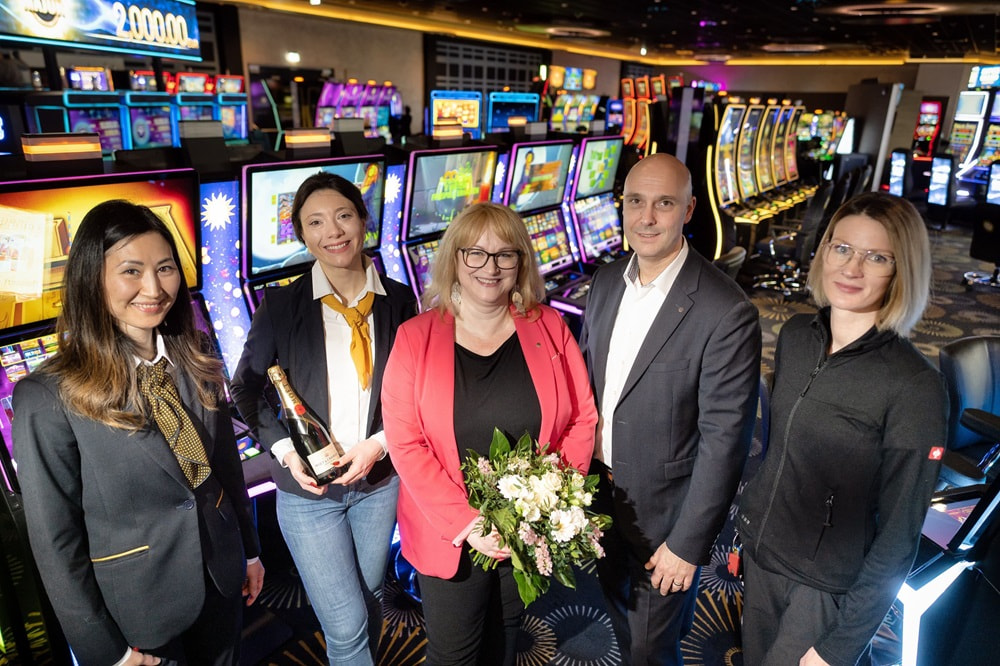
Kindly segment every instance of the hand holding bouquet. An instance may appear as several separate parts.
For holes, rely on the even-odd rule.
[[[539,446],[525,433],[512,448],[504,433],[495,428],[488,459],[472,451],[462,467],[471,506],[479,511],[482,518],[480,534],[487,535],[496,529],[502,545],[510,550],[514,576],[522,600],[527,606],[547,590],[552,576],[565,586],[576,588],[572,565],[604,556],[599,540],[611,523],[610,516],[588,512],[598,481],[598,476],[586,476],[568,464],[556,453],[546,453],[547,445]],[[473,561],[486,569],[496,566],[498,561],[472,549]]]

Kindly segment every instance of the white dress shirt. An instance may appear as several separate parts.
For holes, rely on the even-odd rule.
[[[680,252],[663,271],[646,285],[640,284],[638,258],[633,254],[624,272],[625,289],[619,305],[610,339],[605,377],[595,450],[596,457],[612,468],[613,434],[614,412],[639,350],[677,277],[689,251],[687,243],[683,242]]]

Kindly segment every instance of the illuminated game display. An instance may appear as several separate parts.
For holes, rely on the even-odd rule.
[[[98,203],[113,199],[125,199],[149,206],[169,227],[178,245],[182,272],[189,287],[196,288],[200,285],[197,257],[199,250],[197,206],[197,175],[192,169],[159,172],[1,183],[0,188],[0,328],[5,329],[56,318],[61,310],[61,288],[68,251],[78,224],[89,210]]]
[[[904,188],[906,171],[909,165],[908,160],[908,155],[902,151],[892,151],[890,158],[890,167],[888,187],[889,193],[895,196],[904,196]]]
[[[66,110],[71,133],[89,133],[96,132],[99,136],[102,152],[107,155],[124,148],[124,140],[122,132],[121,110],[117,107],[70,108]]]
[[[580,198],[588,197],[597,193],[610,192],[613,188],[618,166],[622,157],[623,142],[621,137],[609,137],[605,138],[588,138],[584,143],[577,176],[575,197]]]
[[[734,203],[738,198],[738,186],[736,180],[736,138],[747,106],[740,104],[727,104],[724,109],[718,132],[715,160],[715,183],[719,205],[724,206]]]
[[[584,258],[588,260],[596,260],[604,253],[622,246],[622,233],[621,220],[617,209],[611,196],[596,195],[576,200],[573,205],[573,210],[576,217],[581,238],[581,242]]]
[[[996,162],[990,166],[986,194],[986,203],[1000,206],[1000,162]]]
[[[369,213],[364,245],[365,249],[378,248],[384,188],[384,163],[379,157],[316,160],[245,166],[243,172],[243,207],[244,275],[249,280],[263,280],[302,271],[305,266],[312,263],[313,257],[296,237],[292,220],[292,206],[296,190],[307,177],[319,172],[333,173],[351,181],[360,189]]]
[[[959,171],[971,160],[976,158],[970,153],[978,145],[981,134],[989,96],[989,92],[979,91],[964,91],[960,93],[950,137],[948,149],[948,153],[954,156]]]
[[[481,138],[482,93],[476,92],[435,90],[430,93],[431,98],[430,115],[432,128],[438,126],[446,119],[456,119],[465,131],[470,133],[473,139]]]
[[[763,106],[752,105],[747,110],[738,141],[738,149],[737,170],[740,193],[743,200],[756,196],[760,191],[755,178],[754,157],[755,157],[754,148],[757,140],[760,123],[764,110]]]
[[[407,245],[407,250],[410,260],[409,265],[412,271],[411,282],[417,286],[419,293],[423,293],[431,281],[431,276],[433,261],[439,246],[440,238],[435,238],[424,242]]]
[[[571,141],[555,143],[518,144],[514,146],[514,164],[509,181],[509,190],[504,202],[519,213],[558,205],[562,202],[573,155],[573,145]]]
[[[114,90],[113,84],[106,68],[100,67],[74,67],[65,70],[65,77],[68,87],[74,90],[89,91],[102,91],[106,92]]]
[[[786,129],[785,146],[785,164],[786,176],[789,183],[799,179],[799,173],[797,161],[797,154],[798,128],[804,113],[803,107],[794,107],[791,118]]]
[[[509,131],[508,119],[512,117],[523,117],[528,122],[534,122],[538,120],[538,111],[540,96],[536,93],[490,92],[488,96],[487,125],[487,132]]]
[[[790,124],[795,111],[794,107],[786,106],[781,108],[772,140],[771,165],[775,186],[783,185],[790,180],[787,173],[787,156],[786,151],[788,147],[787,136],[790,130],[794,134],[794,129]],[[795,146],[794,140],[792,144],[793,150]]]
[[[497,160],[496,148],[466,149],[415,151],[410,155],[408,201],[403,232],[405,240],[411,240],[443,231],[457,214],[466,207],[475,203],[489,201],[491,197]]]
[[[950,203],[950,188],[953,164],[949,158],[935,156],[932,160],[931,175],[927,201],[928,205],[943,206],[948,206]]]
[[[138,106],[128,108],[128,113],[130,132],[130,147],[134,149],[169,147],[173,145],[173,134],[171,120],[171,108],[167,106]]]
[[[776,106],[768,106],[765,112],[758,139],[755,143],[755,172],[761,194],[770,190],[775,186],[775,180],[779,178],[773,170],[776,157],[774,153],[774,141],[781,108]],[[784,170],[782,162],[781,170],[782,180]]]
[[[915,158],[929,158],[934,152],[941,126],[943,113],[942,109],[943,105],[940,101],[925,100],[920,103],[918,121],[914,130],[912,149]]]
[[[546,275],[574,263],[575,259],[564,221],[558,209],[553,209],[523,217],[527,229],[538,261],[540,274]]]

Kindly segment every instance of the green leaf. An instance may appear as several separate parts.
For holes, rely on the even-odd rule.
[[[513,574],[518,587],[519,596],[526,607],[538,598],[539,592],[538,588],[535,586],[531,576],[518,569],[514,569]]]
[[[491,442],[489,457],[492,462],[502,457],[507,457],[510,453],[511,449],[510,444],[505,434],[497,428],[494,428],[492,443]]]
[[[576,588],[574,575],[571,567],[567,565],[566,566],[554,568],[553,575],[561,584],[568,588],[572,589]]]

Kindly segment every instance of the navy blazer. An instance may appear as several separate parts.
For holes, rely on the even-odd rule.
[[[194,386],[183,376],[176,378],[180,397],[202,438],[213,473],[193,491],[165,439],[153,423],[135,432],[114,428],[68,411],[59,397],[57,379],[42,369],[19,381],[13,393],[13,437],[31,547],[45,587],[67,639],[81,664],[106,666],[120,659],[129,646],[160,647],[189,627],[202,610],[205,594],[205,572],[226,597],[240,596],[246,573],[246,558],[259,556],[260,550],[228,408],[224,400],[217,410],[206,410],[197,399]]]
[[[613,460],[607,462],[614,472],[614,521],[640,562],[645,562],[664,541],[672,552],[691,564],[708,564],[711,547],[721,530],[736,491],[751,440],[756,411],[761,353],[761,335],[757,311],[739,287],[695,251],[691,250],[641,346],[616,406],[602,406],[610,338],[625,286],[623,277],[628,257],[601,268],[595,274],[588,298],[581,341],[601,415],[613,414]]]
[[[233,379],[231,393],[241,415],[268,450],[276,442],[289,436],[286,426],[279,421],[268,396],[273,394],[266,373],[271,364],[280,363],[297,395],[325,422],[329,413],[329,384],[321,300],[314,299],[310,272],[290,284],[267,290],[261,305],[254,314],[251,328]],[[366,431],[368,436],[382,429],[381,394],[383,372],[399,324],[416,314],[416,299],[411,289],[380,274],[385,295],[376,294],[372,309],[375,347],[371,396]],[[271,456],[271,472],[273,480],[283,490],[308,499],[321,498],[303,490],[285,467]],[[387,456],[374,465],[366,478],[374,484],[394,471]]]

